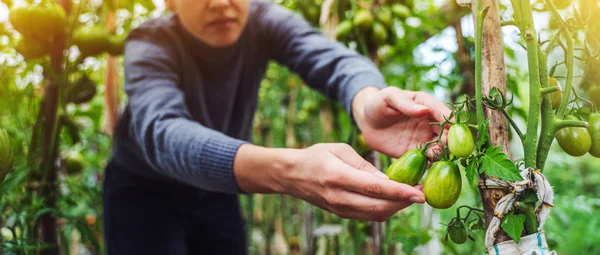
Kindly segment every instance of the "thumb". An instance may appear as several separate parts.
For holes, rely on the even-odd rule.
[[[398,90],[399,91],[391,91],[397,93],[387,93],[383,95],[385,102],[393,108],[405,115],[411,117],[421,117],[430,114],[431,110],[426,106],[418,103],[410,96],[403,92]]]
[[[335,155],[345,163],[354,168],[358,170],[364,171],[372,173],[381,178],[388,179],[390,178],[383,173],[369,162],[363,158],[357,153],[353,149],[351,146],[344,145],[340,146],[331,152]]]

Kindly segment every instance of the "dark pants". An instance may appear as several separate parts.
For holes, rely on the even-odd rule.
[[[202,254],[247,254],[246,237],[237,195],[205,192],[182,184],[174,184],[147,179],[129,173],[110,163],[106,170],[106,177],[104,183],[104,220],[106,248],[108,255],[150,255],[154,254],[167,255]]]

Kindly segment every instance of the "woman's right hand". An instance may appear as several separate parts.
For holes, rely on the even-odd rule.
[[[425,198],[420,185],[414,187],[393,181],[354,151],[352,147],[346,144],[318,144],[298,151],[288,151],[288,157],[291,161],[289,171],[280,172],[280,181],[283,193],[302,199],[343,218],[348,218],[373,221],[384,221],[400,210],[405,208],[414,203],[425,203]]]

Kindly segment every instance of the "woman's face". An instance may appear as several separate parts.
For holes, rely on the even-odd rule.
[[[186,29],[197,38],[207,44],[213,47],[225,47],[234,44],[239,38],[247,22],[249,6],[249,0],[166,0],[166,7],[172,11],[177,13],[181,22]]]

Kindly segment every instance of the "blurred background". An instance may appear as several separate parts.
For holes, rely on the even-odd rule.
[[[130,30],[145,20],[165,14],[163,0],[71,1],[71,14],[63,25],[73,29],[99,27],[105,32],[100,37],[111,38],[110,50],[100,51],[71,44],[61,66],[70,74],[65,76],[74,91],[60,110],[61,131],[57,133],[56,192],[48,193],[39,171],[43,156],[39,138],[44,129],[39,120],[42,98],[48,87],[48,67],[57,64],[50,61],[51,50],[46,46],[25,42],[22,35],[16,32],[9,21],[9,11],[17,7],[40,2],[3,0],[0,4],[0,127],[6,130],[11,140],[15,163],[0,187],[0,236],[3,254],[35,254],[45,246],[37,241],[36,225],[47,215],[55,216],[62,254],[104,254],[102,234],[102,183],[104,168],[111,152],[111,127],[126,99],[122,89],[123,77],[119,41]],[[429,92],[444,102],[452,102],[473,93],[474,61],[473,19],[468,8],[457,6],[455,2],[436,0],[397,0],[383,3],[391,15],[373,13],[378,24],[383,25],[383,33],[344,33],[336,25],[353,18],[357,9],[376,10],[372,1],[344,1],[349,7],[339,12],[338,21],[318,22],[324,0],[282,0],[276,2],[304,16],[313,25],[352,49],[368,56],[377,63],[390,86]],[[473,231],[473,240],[460,245],[444,241],[446,224],[453,218],[459,205],[481,207],[479,192],[464,181],[461,197],[454,207],[444,210],[433,210],[426,205],[415,205],[402,211],[383,224],[343,219],[294,198],[276,195],[241,195],[251,254],[372,254],[373,246],[379,245],[382,254],[484,254],[483,231]],[[361,150],[356,139],[356,132],[347,115],[337,102],[327,101],[324,96],[312,90],[295,74],[274,62],[269,67],[261,87],[254,125],[253,142],[264,146],[301,148],[322,142],[347,142]],[[545,174],[555,189],[555,206],[545,228],[549,247],[561,254],[600,254],[600,160],[587,155],[575,158],[568,156],[554,143]],[[527,80],[526,51],[515,27],[502,27],[505,49],[507,85],[515,102],[509,112],[520,125],[527,116]],[[573,16],[576,9],[584,18],[598,8],[598,0],[554,0],[562,15]],[[535,25],[541,40],[549,40],[556,32],[557,26],[543,6],[534,11]],[[502,20],[512,20],[510,1],[500,0]],[[523,157],[522,146],[513,138],[513,159]],[[549,66],[562,60],[562,51],[556,50],[550,56]],[[564,82],[564,65],[556,68],[555,77]],[[575,84],[579,84],[582,66],[576,62]],[[31,25],[54,27],[32,18]],[[47,199],[54,199],[55,207],[48,207]],[[374,227],[381,228],[381,235],[374,235]]]

